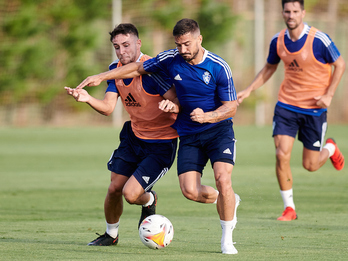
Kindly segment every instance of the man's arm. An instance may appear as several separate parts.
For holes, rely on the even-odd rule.
[[[106,93],[103,100],[101,100],[97,99],[90,95],[89,95],[87,91],[83,89],[74,89],[67,87],[64,88],[67,90],[67,94],[73,96],[77,102],[84,102],[88,104],[95,110],[101,114],[107,116],[109,116],[113,111],[116,105],[118,96],[118,93],[114,92],[106,92]]]
[[[179,113],[180,109],[180,105],[176,94],[175,86],[173,84],[172,86],[163,96],[164,100],[162,100],[159,104],[159,109],[160,109],[165,112]]]
[[[334,69],[332,76],[332,80],[330,85],[327,91],[327,93],[322,96],[313,97],[317,100],[317,105],[321,107],[322,108],[326,108],[330,106],[333,97],[340,81],[342,77],[346,67],[344,59],[343,59],[341,55],[332,65]]]
[[[249,97],[251,92],[259,88],[265,83],[267,82],[269,78],[273,75],[276,70],[278,66],[278,64],[271,64],[267,62],[266,62],[265,66],[261,70],[256,76],[251,84],[244,90],[237,93],[237,98],[238,106],[245,98]]]
[[[237,101],[235,100],[233,101],[222,101],[223,105],[222,105],[216,109],[216,110],[204,113],[204,112],[201,108],[197,108],[192,111],[190,115],[191,116],[191,120],[194,121],[201,123],[214,123],[219,122],[228,118],[232,117],[236,114],[237,108]]]
[[[134,62],[136,63],[131,63],[99,74],[91,76],[88,77],[77,86],[76,89],[81,89],[87,86],[96,86],[100,85],[101,82],[106,80],[121,79],[127,79],[136,77],[142,74],[149,74],[144,70],[142,62]]]

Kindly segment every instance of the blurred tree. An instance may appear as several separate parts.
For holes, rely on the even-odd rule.
[[[93,60],[93,54],[101,38],[98,30],[96,21],[103,19],[109,22],[111,15],[110,10],[111,0],[62,0],[58,1],[40,0],[17,0],[15,1],[5,1],[2,5],[6,13],[0,21],[0,34],[1,38],[0,47],[0,93],[10,93],[2,103],[13,104],[19,102],[24,102],[29,96],[46,105],[45,111],[54,97],[60,92],[65,85],[74,86],[86,76],[99,70]],[[46,118],[50,119],[46,112]]]

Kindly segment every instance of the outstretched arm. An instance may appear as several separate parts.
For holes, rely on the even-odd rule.
[[[191,116],[191,120],[194,121],[201,123],[214,123],[219,122],[228,118],[232,117],[236,114],[237,108],[237,101],[235,100],[233,101],[222,101],[223,105],[222,105],[215,110],[213,111],[203,113],[205,112],[200,108],[197,108],[192,111],[190,115]]]
[[[246,98],[250,96],[251,92],[259,88],[265,83],[267,82],[269,78],[273,75],[277,68],[278,64],[271,64],[267,62],[263,68],[256,76],[251,84],[244,90],[237,93],[237,99],[238,105]]]
[[[88,104],[95,110],[101,114],[106,116],[110,115],[113,111],[116,105],[118,96],[118,93],[112,92],[107,92],[105,95],[103,100],[101,100],[97,99],[90,95],[89,95],[87,91],[83,89],[75,89],[67,87],[65,87],[66,90],[68,95],[70,95],[74,97],[76,101],[80,102],[84,102]]]
[[[313,97],[317,100],[316,104],[322,108],[326,108],[330,106],[333,97],[340,81],[342,77],[346,67],[344,59],[343,59],[341,55],[332,65],[334,66],[334,69],[331,83],[327,91],[327,93],[322,96]]]
[[[136,77],[142,74],[147,74],[143,67],[143,63],[141,62],[134,62],[136,63],[131,63],[99,74],[91,76],[88,77],[77,86],[76,89],[81,89],[87,86],[99,86],[102,81],[116,79],[127,79]]]

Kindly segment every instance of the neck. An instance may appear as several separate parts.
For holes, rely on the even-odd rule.
[[[288,28],[289,35],[291,40],[293,41],[297,41],[302,33],[302,32],[304,28],[304,23],[301,23],[298,27],[294,29],[290,29]]]
[[[204,53],[204,49],[202,46],[199,48],[199,52],[198,52],[196,57],[190,61],[188,63],[192,65],[196,65],[200,63],[201,63],[202,59],[203,60]]]

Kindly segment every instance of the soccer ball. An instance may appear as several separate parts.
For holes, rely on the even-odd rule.
[[[173,226],[169,219],[162,215],[155,214],[150,216],[149,216],[143,220],[139,228],[139,234],[140,238],[144,245],[152,249],[158,249],[163,248],[169,245],[172,240],[174,235],[174,231]]]

